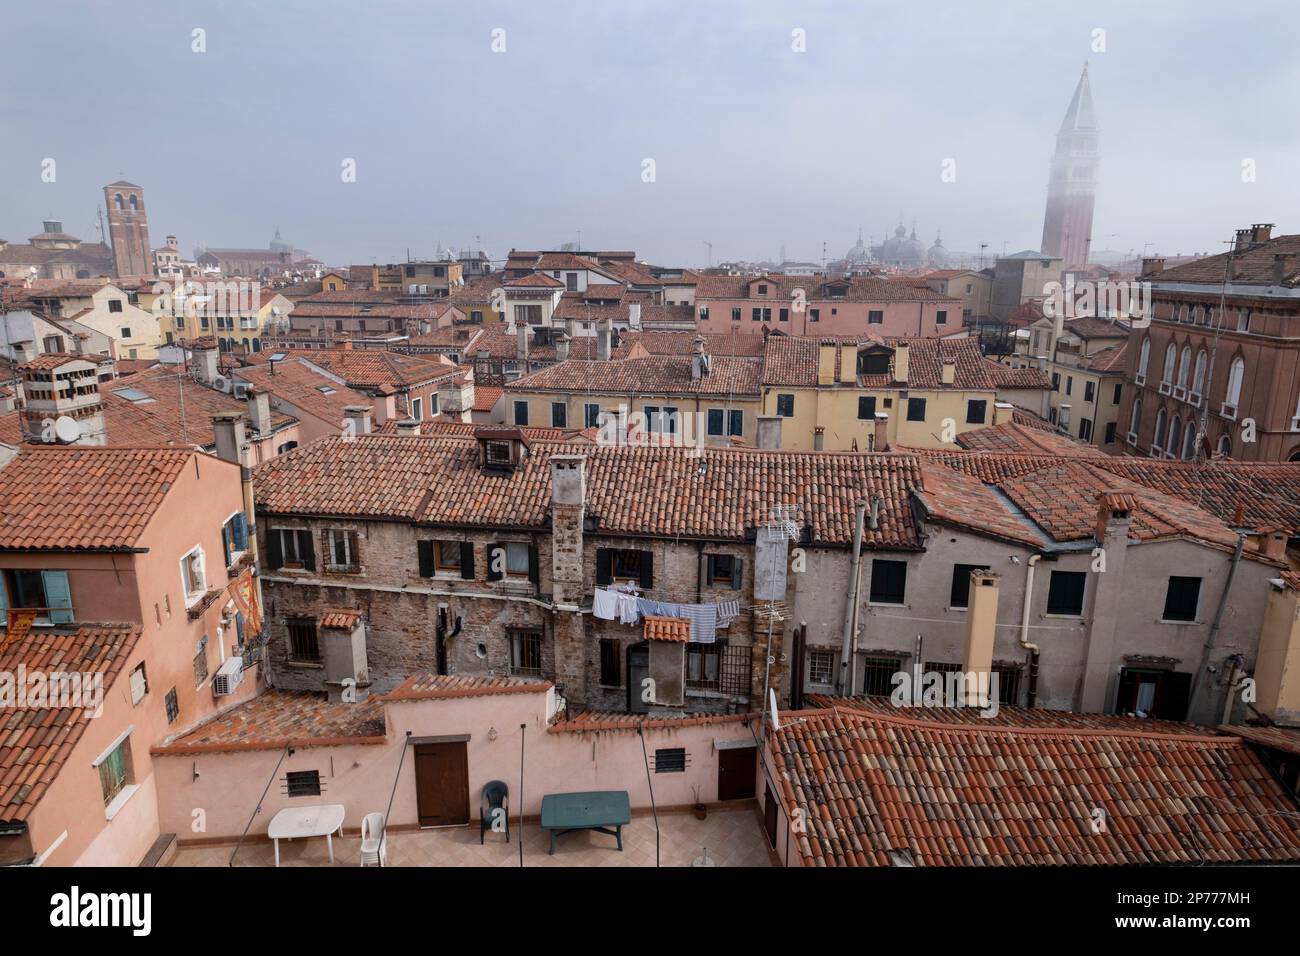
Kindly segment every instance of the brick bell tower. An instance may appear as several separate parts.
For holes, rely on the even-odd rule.
[[[1051,162],[1041,251],[1044,255],[1063,258],[1066,267],[1086,264],[1090,251],[1093,217],[1100,159],[1098,151],[1099,132],[1091,93],[1086,63],[1056,139],[1056,150]]]
[[[105,202],[109,225],[109,234],[117,277],[140,276],[147,277],[153,275],[152,256],[142,188],[124,180],[104,186]]]

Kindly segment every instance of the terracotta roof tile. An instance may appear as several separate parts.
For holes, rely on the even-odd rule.
[[[27,707],[7,706],[0,709],[0,821],[25,821],[53,782],[86,729],[91,716],[84,709],[72,707]],[[137,625],[114,624],[86,625],[73,630],[61,628],[34,628],[14,642],[0,632],[0,671],[16,675],[20,666],[32,673],[102,674],[104,694],[108,693],[123,665],[136,646],[141,631]]]
[[[1238,740],[1223,737],[1090,727],[1029,728],[942,723],[902,716],[836,709],[781,714],[781,728],[768,736],[781,801],[788,812],[800,809],[806,832],[792,835],[792,853],[807,866],[892,866],[894,853],[919,866],[1096,865],[1293,862],[1300,859],[1300,825],[1295,804],[1258,756]],[[1097,833],[1093,825],[1099,809],[1107,825]]]
[[[382,703],[375,695],[355,703],[331,703],[325,693],[265,689],[255,697],[218,715],[191,731],[166,744],[152,748],[154,754],[171,754],[278,749],[288,746],[307,747],[346,743],[381,744],[385,742],[386,726]]]
[[[410,676],[398,686],[380,698],[387,701],[400,701],[487,696],[504,694],[541,693],[551,690],[552,685],[549,681],[506,677],[485,677],[442,675],[425,672]]]
[[[677,618],[649,615],[645,615],[643,619],[643,636],[645,640],[652,640],[668,642],[688,642],[690,638],[690,621],[684,618]]]
[[[326,609],[322,611],[319,626],[323,628],[347,630],[352,630],[361,620],[362,616],[360,611],[353,609]]]

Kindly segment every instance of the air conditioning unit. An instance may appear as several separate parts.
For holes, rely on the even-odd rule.
[[[233,393],[237,399],[245,399],[247,396],[249,385],[243,382],[235,382],[233,386]]]
[[[243,680],[243,657],[231,657],[222,664],[214,678],[212,685],[214,696],[227,696],[232,695]]]
[[[212,387],[217,390],[226,393],[230,393],[233,389],[233,384],[231,380],[224,376],[218,375],[213,380]]]

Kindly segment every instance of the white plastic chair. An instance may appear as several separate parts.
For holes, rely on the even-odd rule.
[[[374,865],[386,865],[387,844],[383,837],[385,826],[385,817],[383,813],[375,812],[365,816],[362,824],[361,835],[360,866]]]

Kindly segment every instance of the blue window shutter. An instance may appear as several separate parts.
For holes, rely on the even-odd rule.
[[[241,511],[234,516],[233,523],[233,539],[234,549],[238,551],[246,550],[248,546],[248,533],[247,522],[245,514]]]
[[[53,624],[73,623],[73,612],[67,572],[63,571],[42,571],[43,584],[49,609],[49,618]]]

